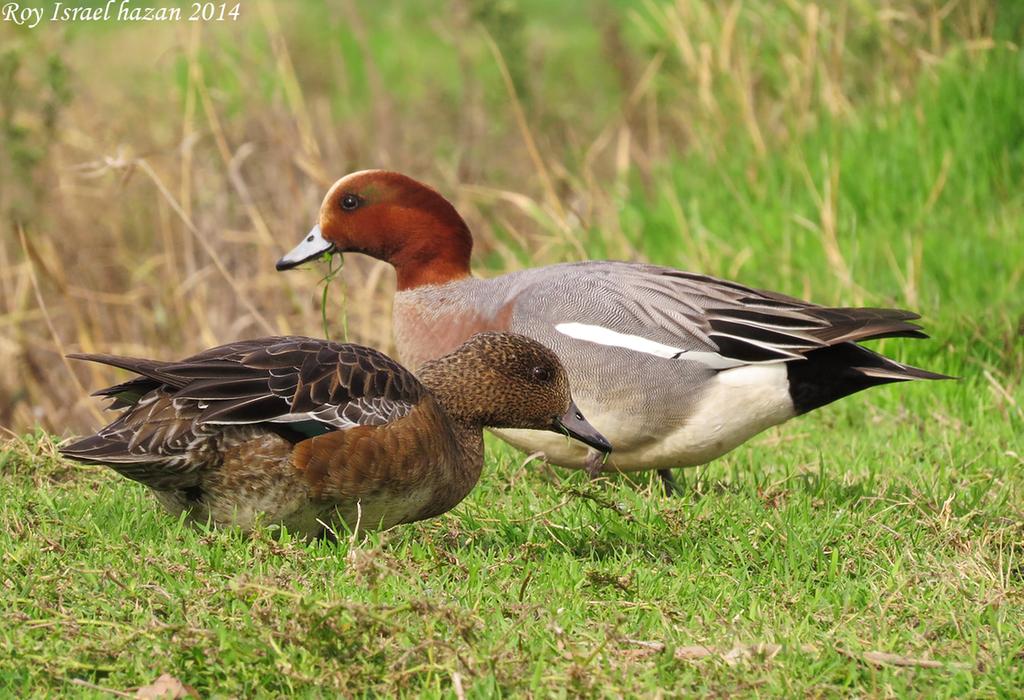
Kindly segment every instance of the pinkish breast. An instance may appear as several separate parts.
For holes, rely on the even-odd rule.
[[[483,312],[465,302],[459,288],[459,281],[446,285],[421,287],[396,293],[393,310],[394,338],[400,361],[414,372],[424,363],[453,351],[472,335],[479,332],[508,330],[513,304],[511,300],[497,308],[495,313]]]

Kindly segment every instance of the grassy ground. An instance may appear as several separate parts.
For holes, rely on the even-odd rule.
[[[1021,457],[1009,450],[1020,434],[954,390],[913,387],[909,409],[882,399],[883,410],[858,399],[765,438],[704,470],[688,471],[686,495],[672,500],[652,497],[648,481],[588,484],[580,474],[555,474],[495,445],[481,486],[453,514],[353,543],[318,545],[185,528],[156,510],[142,489],[104,470],[69,466],[56,458],[47,437],[9,446],[3,456],[4,502],[0,543],[4,559],[0,667],[6,692],[83,691],[76,681],[119,690],[144,685],[166,671],[210,695],[404,691],[429,695],[513,693],[619,695],[676,694],[1013,696],[1024,682],[1024,568],[1020,504],[1024,495]],[[878,662],[873,651],[901,657]]]
[[[887,12],[870,3],[606,3],[597,11],[555,3],[453,3],[444,21],[425,4],[339,3],[301,13],[270,2],[249,2],[237,27],[93,26],[18,32],[3,24],[0,57],[0,224],[0,422],[18,435],[0,447],[0,695],[132,693],[166,671],[206,695],[423,694],[877,696],[1014,697],[1024,685],[1024,85],[1015,5],[916,3]],[[466,214],[478,239],[477,266],[484,274],[551,261],[592,257],[644,259],[725,276],[827,303],[907,306],[924,312],[933,341],[883,341],[884,352],[962,380],[876,388],[769,432],[707,467],[686,472],[683,496],[663,499],[647,476],[590,482],[491,443],[482,484],[454,512],[435,520],[337,546],[191,529],[167,519],[140,487],[101,469],[70,465],[55,457],[54,440],[98,425],[95,405],[84,394],[116,376],[90,367],[71,374],[59,354],[76,348],[169,357],[228,339],[274,331],[320,333],[316,272],[275,274],[272,261],[308,229],[325,186],[348,170],[381,165],[407,170],[443,188]],[[336,336],[346,314],[351,338],[387,348],[388,272],[352,256],[328,305]]]

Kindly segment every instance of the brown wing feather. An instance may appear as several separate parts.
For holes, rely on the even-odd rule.
[[[202,443],[223,430],[225,425],[263,425],[269,430],[280,430],[274,425],[314,424],[324,431],[363,425],[385,425],[410,412],[427,393],[414,375],[383,354],[370,348],[301,337],[276,337],[242,341],[212,348],[177,363],[103,355],[79,355],[73,356],[135,371],[142,376],[103,391],[127,407],[120,417],[97,432],[61,448],[66,456],[86,462],[109,464],[126,475],[153,486],[166,481],[187,481],[189,472],[195,469]]]
[[[195,444],[198,438],[208,437],[210,432],[194,422],[199,412],[195,406],[176,406],[169,392],[162,387],[150,393],[115,420],[95,433],[61,446],[60,451],[65,456],[85,463],[109,465],[123,475],[157,489],[186,489],[198,484],[203,470],[211,465],[210,456],[194,452],[186,459],[188,447]]]

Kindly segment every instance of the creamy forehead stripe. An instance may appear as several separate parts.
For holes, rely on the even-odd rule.
[[[555,329],[563,335],[598,344],[617,347],[670,359],[683,359],[698,362],[714,369],[722,369],[739,366],[747,363],[725,357],[715,352],[703,351],[690,351],[658,342],[641,336],[621,333],[602,326],[573,322],[556,324]]]
[[[336,191],[348,185],[354,180],[371,174],[384,172],[383,170],[377,169],[367,169],[350,173],[335,182],[328,191],[322,202],[322,206],[331,200]]]

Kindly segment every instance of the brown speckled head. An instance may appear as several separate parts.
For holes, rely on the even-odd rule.
[[[329,250],[364,253],[389,263],[396,268],[399,290],[440,283],[468,276],[472,241],[468,227],[453,206],[437,191],[402,174],[380,170],[368,170],[350,174],[335,183],[324,198],[316,226],[304,242],[308,242],[309,259]],[[304,255],[296,253],[304,247],[300,245],[277,265],[280,270],[302,263]]]
[[[499,332],[477,333],[451,353],[424,365],[418,373],[419,378],[435,394],[450,417],[462,424],[477,427],[537,429],[565,433],[597,449],[607,452],[612,448],[602,435],[588,423],[572,400],[567,374],[554,352],[534,340],[518,334]]]

